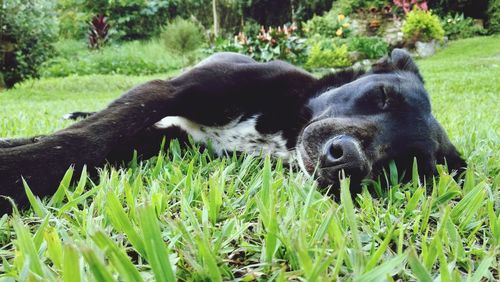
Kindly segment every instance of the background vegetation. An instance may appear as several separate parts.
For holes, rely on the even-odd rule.
[[[2,30],[0,43],[1,63],[0,86],[9,88],[19,81],[30,78],[76,74],[84,75],[92,73],[145,74],[166,72],[174,67],[178,69],[193,63],[196,59],[217,51],[231,51],[245,53],[260,61],[283,59],[313,69],[342,67],[368,59],[376,60],[395,47],[413,48],[416,40],[427,41],[434,39],[446,43],[442,38],[455,39],[498,33],[499,11],[498,1],[398,0],[300,0],[283,1],[261,0],[192,0],[184,1],[130,0],[122,1],[100,0],[85,1],[79,0],[38,0],[20,1],[3,1],[1,13]],[[127,47],[123,49],[122,45],[130,46],[148,44],[150,41],[157,54],[152,61],[143,60],[149,54],[139,54]],[[73,52],[58,53],[63,45],[74,46]],[[99,54],[117,52],[116,57],[98,62],[99,58],[113,57]],[[187,57],[185,46],[199,47]],[[172,50],[182,50],[180,58],[171,58]],[[165,54],[165,59],[159,59],[159,54]]]

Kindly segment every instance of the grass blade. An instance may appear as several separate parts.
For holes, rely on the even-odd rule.
[[[96,281],[105,282],[114,282],[113,276],[104,263],[95,253],[92,249],[85,247],[81,247],[80,251],[88,265],[89,270],[95,277]]]
[[[80,257],[79,252],[75,245],[71,244],[66,244],[63,249],[64,254],[63,254],[62,277],[64,282],[81,282],[81,270]]]
[[[150,204],[137,210],[139,218],[140,228],[142,232],[142,236],[147,257],[147,259],[151,266],[155,276],[155,279],[160,282],[175,281],[174,271],[169,259],[169,251],[165,243],[162,238],[159,225],[154,208]]]
[[[432,282],[433,280],[430,274],[419,260],[416,253],[415,252],[412,248],[408,256],[408,262],[413,273],[418,279],[419,281],[424,282]]]
[[[117,247],[115,243],[107,236],[101,231],[98,231],[91,236],[91,237],[98,247],[104,251],[110,262],[116,269],[123,280],[132,282],[137,281],[143,281],[143,280],[140,274],[128,257],[121,249]]]
[[[365,273],[353,281],[363,282],[366,281],[380,281],[384,280],[390,272],[397,268],[397,267],[401,267],[401,265],[406,258],[406,255],[399,255],[395,257],[376,267]]]

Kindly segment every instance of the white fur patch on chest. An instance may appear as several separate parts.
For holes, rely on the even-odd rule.
[[[240,117],[229,123],[221,126],[204,126],[179,116],[169,116],[164,118],[154,125],[158,128],[166,128],[174,126],[179,127],[192,137],[195,142],[200,142],[207,145],[209,143],[217,155],[221,156],[231,152],[245,152],[254,155],[269,154],[287,160],[291,157],[291,153],[286,146],[286,141],[283,137],[281,132],[270,134],[262,134],[256,130],[258,115],[255,115],[250,118],[242,121]]]

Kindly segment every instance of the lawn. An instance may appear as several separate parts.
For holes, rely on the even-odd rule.
[[[433,111],[470,165],[463,182],[457,184],[443,168],[438,178],[429,181],[428,188],[417,181],[407,184],[398,183],[396,173],[391,174],[392,188],[375,198],[366,191],[352,199],[347,191],[348,181],[342,183],[342,202],[338,203],[318,192],[313,181],[300,173],[292,172],[278,161],[247,156],[216,159],[208,152],[200,153],[195,150],[180,150],[177,143],[170,144],[170,151],[145,162],[132,161],[126,169],[103,168],[99,180],[83,177],[74,185],[69,185],[70,169],[53,199],[32,199],[32,210],[0,218],[0,280],[128,281],[157,280],[217,281],[224,280],[293,280],[322,281],[329,280],[376,281],[384,280],[459,281],[498,280],[500,267],[500,70],[500,37],[484,37],[451,42],[449,46],[431,58],[418,61],[433,103]],[[117,75],[90,75],[28,81],[11,90],[0,93],[0,137],[42,134],[62,128],[70,123],[61,119],[62,115],[71,111],[100,109],[120,93],[141,82],[168,75],[133,76]]]

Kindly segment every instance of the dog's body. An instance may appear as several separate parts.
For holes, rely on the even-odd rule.
[[[434,172],[436,163],[447,162],[450,169],[457,169],[466,166],[431,113],[429,100],[417,68],[406,52],[395,49],[391,58],[375,66],[369,73],[346,71],[319,79],[285,62],[258,63],[246,56],[229,53],[215,54],[192,69],[171,80],[149,82],[133,89],[114,102],[106,109],[52,135],[28,139],[0,140],[0,194],[11,197],[22,206],[27,201],[22,188],[21,175],[37,196],[52,195],[67,168],[73,165],[78,172],[83,166],[98,167],[107,162],[122,162],[130,158],[134,149],[145,158],[156,154],[163,139],[186,139],[189,134],[195,141],[211,145],[219,156],[234,151],[256,154],[267,153],[288,160],[296,157],[305,171],[316,176],[323,187],[337,182],[341,169],[352,177],[352,191],[357,191],[363,178],[375,178],[390,160],[396,160],[399,169],[408,169],[416,156],[422,174],[429,175]],[[0,202],[0,210],[8,211],[8,203]],[[88,115],[84,113],[75,113],[72,117]]]

